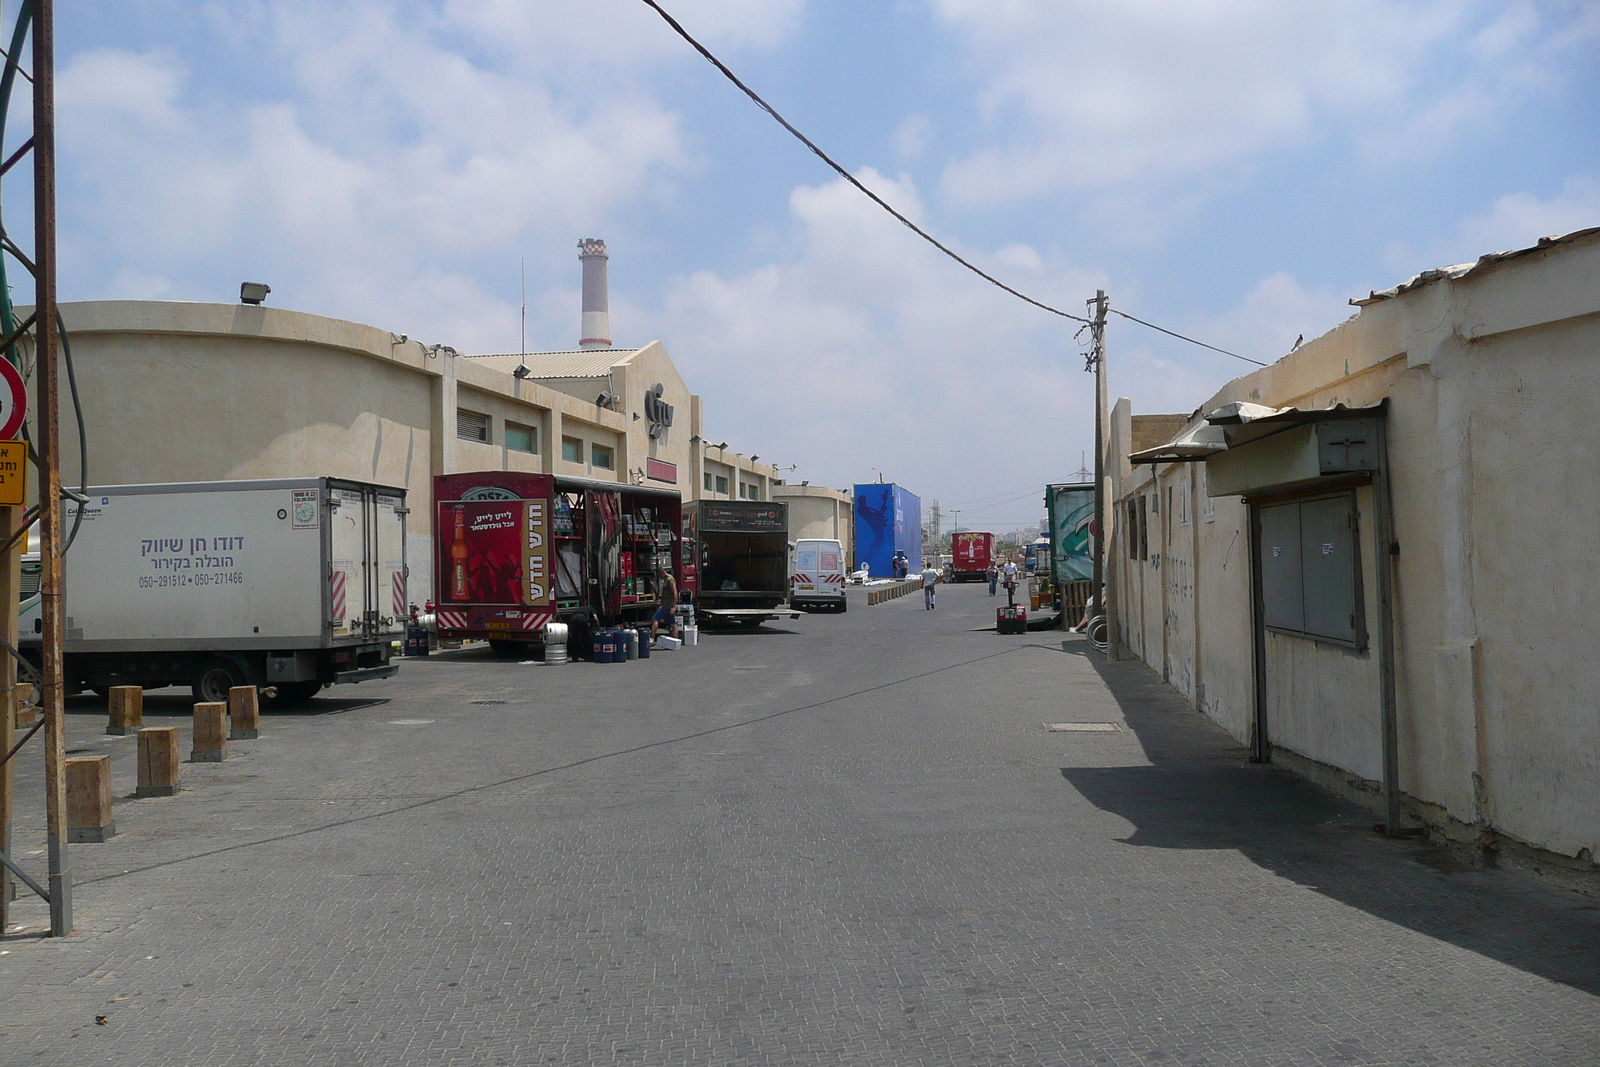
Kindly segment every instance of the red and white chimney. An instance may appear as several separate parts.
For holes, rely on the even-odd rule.
[[[582,267],[582,319],[579,345],[582,350],[611,348],[608,304],[607,255],[605,243],[602,239],[587,238],[578,242]]]

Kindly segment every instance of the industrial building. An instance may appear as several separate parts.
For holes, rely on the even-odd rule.
[[[1112,412],[1107,459],[1113,505],[1108,560],[1110,636],[1119,652],[1141,659],[1262,759],[1279,762],[1383,811],[1392,795],[1403,820],[1499,856],[1593,872],[1600,841],[1600,733],[1595,712],[1600,673],[1589,623],[1600,611],[1594,564],[1600,544],[1600,431],[1589,408],[1600,387],[1600,228],[1427,273],[1359,300],[1353,318],[1270,365],[1230,382],[1188,416],[1133,416],[1126,398]]]
[[[777,480],[774,468],[705,438],[702,400],[691,393],[659,341],[631,349],[610,349],[606,319],[586,305],[579,351],[473,357],[367,325],[261,305],[114,300],[61,303],[88,432],[88,478],[97,485],[327,475],[406,487],[411,500],[407,552],[412,600],[419,603],[432,595],[432,475],[489,469],[576,475],[676,489],[687,499],[769,499]],[[77,429],[70,404],[63,404],[63,482],[80,484]],[[586,284],[586,301],[604,308],[603,271],[597,296]],[[586,274],[595,251],[604,256],[603,242],[585,242]]]
[[[828,539],[841,541],[846,561],[853,558],[854,532],[853,494],[849,491],[811,485],[807,482],[785,484],[780,482],[771,488],[771,499],[788,503],[790,540],[811,539]]]

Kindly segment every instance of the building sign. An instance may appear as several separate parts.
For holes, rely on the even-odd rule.
[[[723,502],[702,502],[700,529],[702,533],[715,532],[787,532],[787,504]]]
[[[649,479],[673,484],[677,483],[677,469],[674,463],[647,457],[646,464],[646,475]]]
[[[660,382],[645,391],[644,406],[644,415],[649,424],[649,438],[654,439],[660,438],[673,423],[673,405],[664,402],[661,398],[664,392],[664,387]],[[672,480],[676,481],[675,475]]]

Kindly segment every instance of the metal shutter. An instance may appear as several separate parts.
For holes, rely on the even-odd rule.
[[[482,414],[458,408],[457,417],[457,434],[460,439],[488,443],[489,435],[490,421],[489,416]]]

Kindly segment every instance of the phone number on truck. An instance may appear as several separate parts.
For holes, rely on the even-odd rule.
[[[243,584],[244,578],[242,571],[232,571],[190,574],[167,574],[144,576],[139,577],[139,588],[172,588],[202,586],[220,586],[230,584]]]

